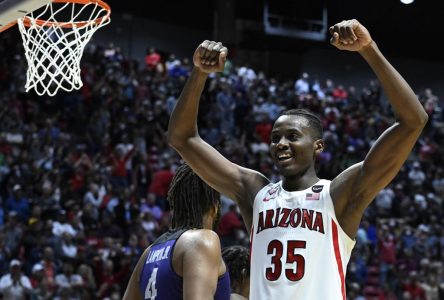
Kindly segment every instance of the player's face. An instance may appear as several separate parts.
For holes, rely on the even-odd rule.
[[[303,117],[291,115],[285,115],[278,118],[275,123],[271,135],[271,141],[270,148],[271,156],[280,173],[284,176],[301,176],[311,167],[314,162],[315,152],[315,146],[314,141],[311,136],[308,121]]]

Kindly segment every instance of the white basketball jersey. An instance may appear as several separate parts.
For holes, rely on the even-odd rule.
[[[346,300],[345,281],[346,268],[355,242],[347,236],[338,224],[329,190],[331,181],[321,180],[306,190],[291,192],[285,191],[282,187],[282,182],[269,184],[259,191],[254,201],[253,220],[251,235],[251,262],[250,285],[250,300],[288,300],[292,299],[325,300]]]

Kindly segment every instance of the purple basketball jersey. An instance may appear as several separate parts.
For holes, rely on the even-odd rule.
[[[179,300],[183,298],[183,279],[173,270],[172,263],[173,251],[176,242],[179,238],[187,229],[181,229],[167,232],[160,237],[152,244],[149,252],[139,280],[139,284],[143,298],[146,300]],[[214,299],[219,300],[226,300],[230,299],[230,281],[228,271],[219,278]]]

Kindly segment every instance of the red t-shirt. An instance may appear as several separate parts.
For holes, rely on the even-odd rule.
[[[332,96],[336,99],[341,100],[346,99],[348,95],[347,91],[346,91],[342,89],[335,89],[332,94]]]
[[[412,298],[413,299],[417,299],[426,300],[425,293],[421,286],[418,284],[414,282],[411,283],[404,286],[404,290],[408,292]]]
[[[78,174],[74,174],[70,181],[71,189],[73,191],[77,191],[81,189],[84,185],[84,178],[82,175]]]
[[[242,223],[235,211],[230,211],[224,215],[221,219],[218,230],[219,235],[221,236],[225,236],[232,235],[235,229],[243,228],[242,227]]]
[[[112,175],[115,176],[126,178],[127,176],[126,162],[127,163],[134,151],[134,147],[132,150],[128,151],[128,153],[123,157],[118,158],[113,155],[112,154],[111,158],[113,165],[113,170]]]
[[[379,244],[379,253],[380,253],[379,257],[381,261],[390,264],[395,264],[396,262],[396,245],[395,241],[393,237],[388,238],[380,241]]]
[[[270,142],[270,136],[272,129],[272,125],[269,123],[260,123],[256,125],[255,131],[260,137],[262,142],[269,144]]]
[[[158,63],[159,63],[161,58],[159,54],[157,53],[153,53],[148,55],[145,57],[145,62],[148,68],[149,69],[151,70],[155,68]]]
[[[156,194],[157,196],[166,197],[167,195],[170,184],[174,176],[174,173],[169,170],[162,170],[155,173],[151,184],[149,188],[149,192]]]

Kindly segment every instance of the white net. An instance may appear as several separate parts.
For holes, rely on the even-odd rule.
[[[85,45],[89,42],[95,31],[110,22],[109,11],[95,0],[89,0],[91,3],[68,3],[62,0],[58,0],[45,6],[38,10],[18,20],[18,25],[22,36],[26,59],[28,64],[27,77],[25,88],[27,92],[33,88],[38,95],[54,96],[60,88],[68,92],[79,89],[82,85],[80,63]]]

